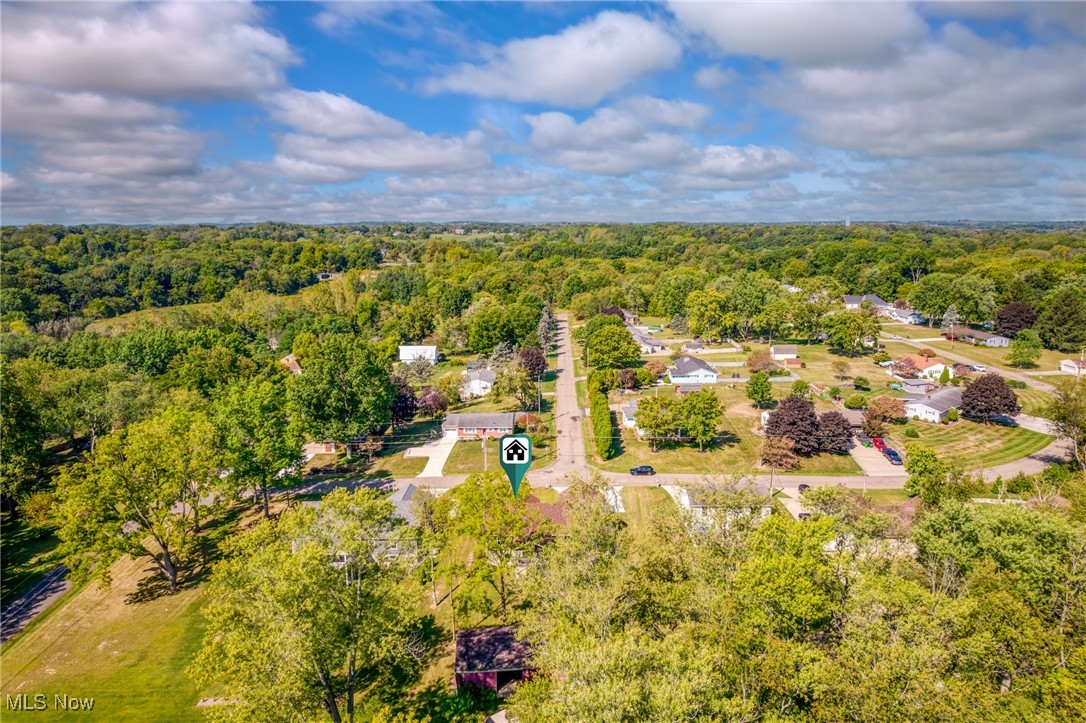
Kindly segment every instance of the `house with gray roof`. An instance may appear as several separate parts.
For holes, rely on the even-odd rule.
[[[652,335],[634,326],[627,326],[627,329],[639,347],[642,354],[650,354],[664,350],[664,345],[653,337]]]
[[[480,397],[489,394],[492,388],[497,376],[496,372],[483,368],[464,372],[461,384],[461,392],[463,397],[467,399]]]
[[[845,308],[850,310],[862,308],[865,303],[869,306],[878,310],[890,308],[890,304],[876,295],[872,294],[866,294],[864,295],[844,295],[844,302]]]
[[[705,361],[688,355],[678,357],[667,371],[670,382],[677,385],[698,384],[715,384],[718,380],[718,371]]]
[[[513,433],[515,413],[511,412],[504,413],[461,413],[447,414],[442,423],[442,430],[447,433],[454,431],[459,439],[475,439],[485,437],[494,438]]]
[[[932,423],[939,423],[945,421],[950,409],[955,409],[961,404],[962,390],[956,386],[935,391],[918,398],[906,400],[904,404],[907,418],[915,418]]]

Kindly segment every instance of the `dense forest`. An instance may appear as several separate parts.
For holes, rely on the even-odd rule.
[[[418,503],[419,526],[407,531],[376,492],[337,493],[307,507],[276,496],[299,482],[302,443],[331,441],[366,459],[419,442],[398,429],[457,405],[461,381],[396,361],[398,344],[432,343],[446,356],[484,361],[501,370],[495,388],[529,411],[554,345],[555,313],[568,312],[583,350],[592,341],[597,372],[586,379],[601,458],[612,454],[607,388],[649,386],[664,367],[632,369],[641,355],[614,313],[619,307],[704,339],[827,344],[845,360],[868,354],[881,329],[865,310],[842,311],[841,296],[868,294],[917,310],[935,330],[944,317],[1021,339],[1017,351],[1036,355],[1028,344],[1076,356],[1086,345],[1086,229],[1079,226],[989,229],[910,225],[389,225],[309,226],[262,224],[232,227],[33,226],[2,229],[0,267],[0,470],[5,518],[53,537],[76,582],[108,581],[118,560],[145,557],[168,593],[206,584],[211,634],[188,673],[202,684],[228,690],[240,719],[264,719],[260,702],[275,694],[285,721],[321,715],[366,720],[468,720],[494,700],[428,709],[414,688],[442,639],[431,616],[413,613],[445,585],[460,617],[517,623],[533,646],[538,674],[507,702],[517,720],[925,721],[1086,719],[1086,384],[1068,385],[1058,400],[1077,460],[1022,481],[1022,505],[970,505],[977,481],[933,457],[908,469],[916,514],[904,528],[855,492],[836,488],[812,490],[813,519],[799,523],[758,499],[737,479],[707,479],[697,493],[714,503],[708,518],[656,513],[635,527],[607,508],[599,478],[576,479],[562,529],[540,518],[495,475],[474,475],[447,494]],[[208,581],[207,539],[239,506],[251,512],[246,531],[228,535]],[[389,529],[431,554],[426,564],[383,561]],[[687,397],[686,408],[709,405],[696,447],[712,442],[722,410],[712,394]],[[546,439],[546,422],[525,414],[523,424]],[[305,641],[266,624],[284,619]],[[280,360],[290,353],[303,373],[292,374]],[[353,586],[350,596],[336,592],[344,573]],[[327,558],[356,560],[330,572]],[[346,551],[345,538],[367,541]]]

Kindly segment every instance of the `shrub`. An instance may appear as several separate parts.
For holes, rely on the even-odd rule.
[[[887,352],[883,351],[879,351],[872,356],[872,361],[876,364],[880,364],[891,360],[892,358]]]
[[[866,377],[858,376],[853,379],[853,388],[860,390],[870,390],[870,382]]]
[[[1027,388],[1027,384],[1022,381],[1014,379],[1006,379],[1007,385],[1013,389],[1023,389]]]
[[[956,408],[952,408],[947,412],[946,422],[955,422],[959,420],[960,416],[959,412]]]
[[[605,460],[609,459],[615,455],[614,433],[608,401],[606,395],[601,393],[591,394],[590,407],[590,414],[597,452]]]
[[[905,437],[915,439],[920,437],[919,432],[914,428],[910,428],[905,431]]]
[[[868,405],[867,400],[862,394],[852,394],[844,402],[844,406],[848,409],[852,410],[865,409]]]
[[[833,386],[828,389],[828,393],[831,397],[836,399],[841,396],[841,388],[837,386]]]

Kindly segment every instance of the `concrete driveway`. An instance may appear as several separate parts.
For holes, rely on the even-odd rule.
[[[866,475],[883,477],[900,476],[904,474],[903,467],[891,464],[880,451],[873,447],[866,447],[854,442],[849,451],[850,454]]]
[[[438,440],[416,447],[412,447],[405,451],[405,457],[429,457],[423,471],[417,476],[427,478],[442,477],[444,465],[457,441],[457,435],[455,431],[450,431]]]

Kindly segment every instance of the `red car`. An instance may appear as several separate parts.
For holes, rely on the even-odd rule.
[[[884,450],[888,447],[882,437],[874,437],[871,441],[875,448],[880,451]]]

